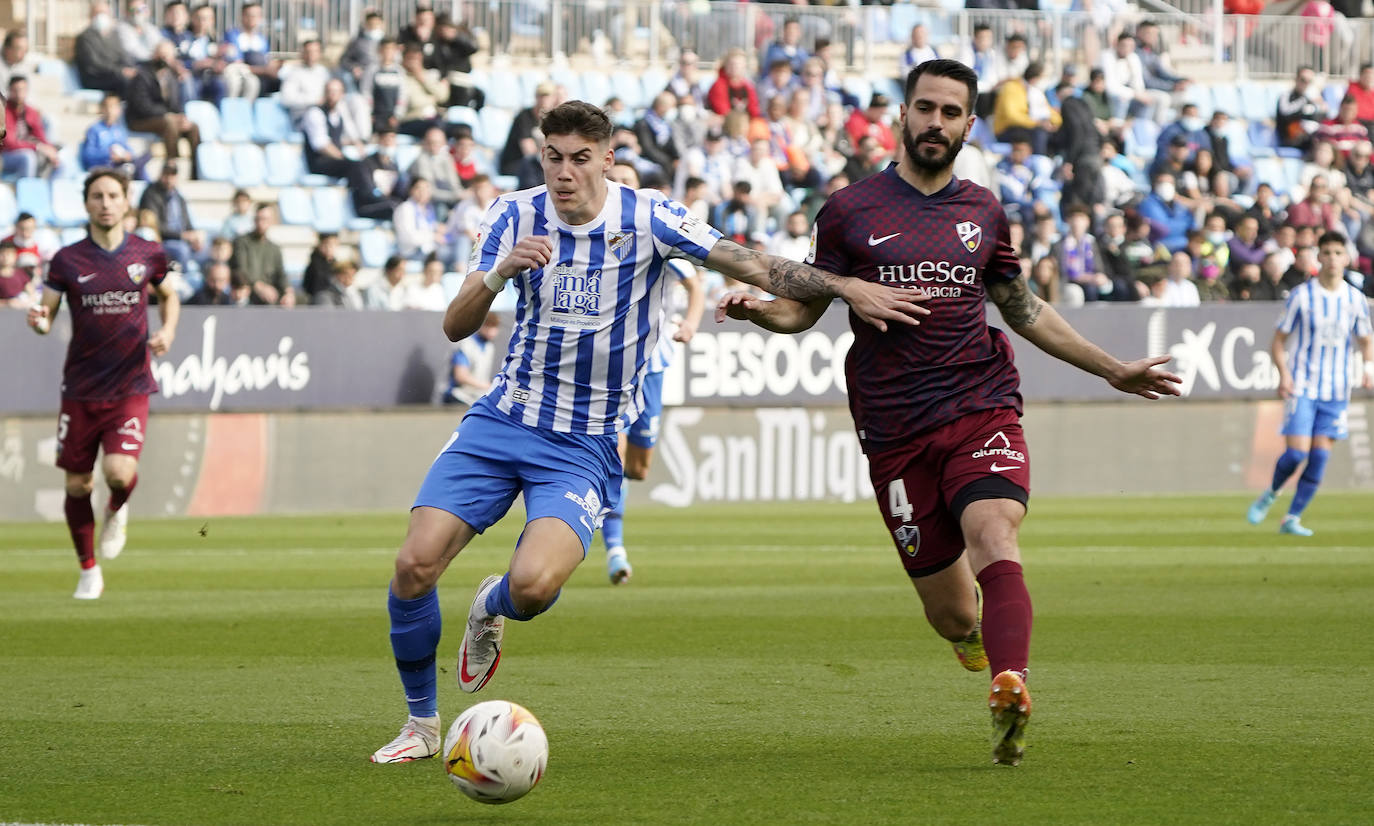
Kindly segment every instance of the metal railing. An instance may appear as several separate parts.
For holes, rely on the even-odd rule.
[[[633,68],[665,64],[684,48],[693,48],[708,65],[736,47],[756,59],[789,17],[802,22],[804,45],[812,49],[820,38],[831,42],[831,66],[842,72],[878,77],[893,75],[913,24],[925,23],[932,43],[945,55],[958,57],[978,23],[991,25],[997,43],[1016,31],[1026,37],[1029,52],[1055,75],[1066,63],[1092,67],[1118,34],[1147,19],[1157,23],[1177,65],[1199,82],[1291,76],[1299,65],[1313,65],[1325,73],[1350,76],[1374,51],[1374,21],[1338,19],[1332,23],[1328,46],[1318,45],[1320,24],[1303,18],[1277,15],[1223,16],[1216,0],[1191,0],[1198,13],[1170,12],[1103,17],[1080,11],[1036,12],[973,10],[951,12],[912,5],[818,6],[702,0],[434,0],[434,6],[471,26],[484,46],[477,60],[510,60],[542,66],[576,59],[607,66],[616,62]],[[262,0],[270,47],[280,56],[293,56],[306,37],[317,37],[329,45],[342,45],[357,32],[367,8],[378,7],[394,35],[412,19],[414,0]],[[52,53],[86,27],[86,0],[16,0],[36,49]],[[244,0],[213,0],[219,33],[237,25]],[[158,21],[167,0],[150,0]],[[122,13],[129,0],[118,0],[114,5]]]

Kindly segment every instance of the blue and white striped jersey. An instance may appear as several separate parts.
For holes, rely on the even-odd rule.
[[[1367,300],[1356,288],[1342,281],[1334,291],[1326,290],[1314,276],[1291,292],[1277,327],[1295,340],[1289,363],[1296,395],[1320,401],[1348,401],[1354,383],[1355,337],[1371,335],[1371,320]]]
[[[644,408],[640,382],[663,327],[665,297],[673,278],[663,278],[666,259],[679,256],[701,264],[721,235],[691,215],[685,207],[652,190],[634,190],[607,180],[607,198],[600,215],[582,226],[569,226],[560,219],[543,186],[500,197],[490,209],[475,244],[468,270],[491,271],[525,235],[548,235],[553,242],[553,256],[547,267],[522,273],[514,279],[518,294],[514,324],[505,361],[488,394],[499,410],[526,425],[560,432],[599,435],[625,430]]]
[[[676,354],[678,344],[671,337],[676,331],[680,314],[686,310],[686,291],[680,284],[696,274],[694,265],[680,259],[671,261],[667,265],[670,275],[675,276],[668,284],[668,297],[663,306],[665,329],[659,338],[658,344],[651,354],[647,373],[660,373],[666,371]]]

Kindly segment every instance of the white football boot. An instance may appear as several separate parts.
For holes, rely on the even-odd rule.
[[[118,510],[112,511],[106,508],[100,535],[98,548],[101,559],[111,560],[119,556],[125,546],[127,539],[127,525],[129,513],[129,507],[127,503]]]
[[[440,727],[440,720],[438,716],[423,718],[409,716],[400,733],[395,739],[371,755],[370,760],[375,763],[398,763],[433,757],[439,752],[441,746]]]
[[[489,680],[499,664],[505,617],[488,615],[485,606],[488,594],[503,578],[499,575],[491,575],[483,580],[472,603],[458,659],[457,675],[459,686],[464,692],[471,693],[479,691]]]
[[[91,568],[81,570],[78,585],[73,595],[74,599],[89,600],[99,599],[103,592],[103,576],[100,566],[97,564]]]

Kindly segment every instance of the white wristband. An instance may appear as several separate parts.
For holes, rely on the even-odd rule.
[[[1372,380],[1374,380],[1374,361],[1365,360],[1364,365],[1364,374]]]
[[[493,270],[485,273],[483,279],[484,284],[493,292],[498,294],[502,292],[510,279],[501,276]]]

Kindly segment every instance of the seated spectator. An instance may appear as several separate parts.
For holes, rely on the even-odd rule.
[[[367,309],[396,311],[404,309],[407,295],[404,280],[406,272],[404,259],[393,255],[387,259],[383,267],[382,277],[371,285],[367,294]]]
[[[782,228],[770,238],[768,248],[769,253],[791,261],[805,261],[810,251],[810,226],[805,212],[797,211],[788,215]]]
[[[166,158],[170,160],[180,157],[179,141],[184,137],[189,145],[188,167],[194,177],[198,177],[195,164],[200,137],[199,128],[186,117],[180,94],[180,86],[173,64],[176,60],[175,46],[164,40],[154,50],[153,59],[141,65],[128,85],[126,118],[130,130],[157,133],[164,145]]]
[[[1204,229],[1189,232],[1188,252],[1193,261],[1195,281],[1202,301],[1225,301],[1229,295],[1228,279],[1225,278],[1229,265],[1230,250],[1228,244],[1229,236],[1219,215],[1210,215],[1204,220]]]
[[[806,116],[808,120],[823,128],[829,125],[829,110],[832,104],[837,105],[840,113],[844,111],[838,95],[828,88],[825,77],[826,71],[824,63],[818,58],[813,57],[804,63],[801,71],[799,93],[806,98]],[[837,129],[843,126],[844,117],[832,126]]]
[[[121,44],[127,57],[136,64],[152,59],[154,49],[164,38],[162,31],[152,19],[151,10],[146,0],[132,0],[128,7],[128,19],[121,21],[117,29]]]
[[[1103,51],[1100,60],[1104,75],[1105,89],[1112,106],[1112,116],[1115,121],[1135,116],[1151,117],[1159,123],[1167,116],[1171,95],[1166,92],[1151,90],[1145,85],[1144,73],[1133,35],[1123,32],[1118,37],[1113,49]]]
[[[426,179],[431,185],[431,200],[435,206],[437,220],[446,220],[449,210],[464,196],[463,188],[452,156],[449,151],[444,129],[433,127],[425,132],[420,153],[407,171],[409,180]]]
[[[405,48],[402,59],[403,78],[401,95],[404,107],[399,119],[398,132],[419,138],[430,128],[435,126],[444,127],[440,109],[448,99],[449,93],[447,82],[440,78],[436,71],[424,67],[424,53],[419,46],[411,45]]]
[[[158,179],[146,188],[138,206],[140,212],[146,211],[152,214],[159,236],[168,255],[180,264],[183,272],[187,271],[193,261],[207,252],[204,233],[195,229],[186,200],[177,188],[178,166],[176,160],[168,160],[164,164]]]
[[[0,142],[0,178],[7,180],[45,175],[60,166],[58,148],[48,142],[41,113],[35,108],[28,105],[28,79],[20,74],[10,77],[8,100],[4,104],[5,132]]]
[[[404,26],[398,34],[398,38],[404,50],[413,47],[419,48],[423,56],[427,59],[434,49],[434,40],[436,17],[433,7],[429,3],[422,2],[415,5],[412,22]]]
[[[764,216],[754,203],[752,196],[752,185],[747,181],[742,180],[733,183],[731,197],[717,205],[711,224],[726,237],[743,245],[749,244],[753,238],[764,237]]]
[[[1209,150],[1201,149],[1196,154],[1193,159],[1185,164],[1183,173],[1176,177],[1179,192],[1184,201],[1201,209],[1211,211],[1213,196],[1213,181],[1220,173],[1214,168],[1212,155]]]
[[[190,305],[209,306],[236,306],[232,285],[233,274],[227,262],[214,262],[205,268],[202,286],[185,303]]]
[[[864,136],[868,136],[877,141],[882,150],[890,156],[896,151],[896,139],[890,124],[889,111],[890,99],[880,92],[874,92],[865,110],[854,110],[846,125],[846,130],[853,145],[858,146]]]
[[[1296,248],[1293,262],[1285,273],[1280,283],[1290,291],[1315,276],[1319,269],[1318,251],[1315,246],[1305,245]]]
[[[1189,80],[1174,71],[1160,34],[1158,26],[1154,22],[1146,20],[1141,22],[1136,28],[1137,52],[1140,58],[1145,84],[1148,89],[1172,93],[1180,92],[1189,85]]]
[[[535,87],[535,104],[518,112],[515,117],[505,143],[499,157],[498,168],[501,175],[516,175],[521,160],[537,154],[538,150],[533,136],[543,116],[556,105],[557,89],[551,82],[542,82]]]
[[[635,125],[633,130],[645,159],[656,165],[670,178],[674,176],[680,156],[680,148],[675,138],[673,126],[669,119],[671,113],[677,107],[677,101],[671,92],[665,91],[657,95],[643,117]]]
[[[1374,172],[1374,164],[1371,164],[1371,152],[1374,152],[1374,148],[1369,141],[1362,141],[1353,147],[1347,162],[1345,171],[1347,187],[1355,200],[1369,206],[1374,206]]]
[[[231,213],[226,218],[217,235],[221,238],[232,240],[253,230],[255,219],[255,210],[251,197],[247,191],[240,189],[233,194],[231,202]]]
[[[683,48],[678,57],[677,69],[668,84],[667,91],[672,92],[679,101],[689,99],[693,100],[699,109],[707,109],[706,93],[703,87],[698,54],[690,48]]]
[[[426,179],[414,179],[410,184],[408,197],[395,210],[393,220],[398,255],[411,260],[422,260],[431,255],[445,251],[446,241],[446,231],[444,225],[438,222],[431,198],[432,186]]]
[[[734,111],[742,111],[752,119],[762,116],[755,86],[748,76],[746,55],[737,48],[729,52],[721,62],[717,79],[708,92],[707,96],[708,106],[716,114],[722,116]]]
[[[281,248],[268,238],[268,232],[276,221],[276,206],[263,201],[255,210],[253,231],[236,238],[233,243],[233,251],[230,263],[232,269],[241,273],[247,282],[255,304],[276,305],[289,308],[295,306],[295,294],[290,285],[284,268]]]
[[[1187,242],[1187,233],[1193,229],[1195,224],[1192,209],[1177,199],[1174,176],[1166,172],[1154,176],[1152,190],[1139,205],[1139,214],[1151,223],[1151,239],[1160,243],[1172,253],[1183,250]]]
[[[338,71],[351,91],[366,93],[372,88],[372,76],[380,64],[380,43],[385,39],[386,29],[385,18],[376,8],[365,10],[362,28],[348,43],[339,61]]]
[[[90,25],[78,35],[74,47],[74,60],[82,88],[116,92],[122,92],[125,86],[135,73],[134,63],[125,52],[116,28],[116,22],[109,3],[104,0],[95,0],[90,7]]]
[[[764,71],[771,72],[772,68],[779,60],[787,62],[793,74],[799,74],[803,65],[810,55],[801,44],[803,35],[801,21],[795,17],[788,17],[784,21],[777,40],[769,44],[760,61],[760,65]]]
[[[978,89],[979,101],[976,107],[976,112],[980,117],[990,115],[995,98],[994,91],[1003,78],[999,74],[1000,60],[995,48],[995,39],[991,27],[986,23],[975,23],[970,42],[963,48],[958,60],[973,69],[978,78]]]
[[[194,89],[188,99],[204,99],[219,106],[223,98],[232,94],[250,99],[256,97],[259,83],[243,63],[231,63],[224,55],[228,47],[219,41],[215,31],[215,9],[206,3],[197,6],[190,16],[189,40],[177,48],[183,66],[189,71]]]
[[[281,81],[280,102],[287,110],[293,122],[299,124],[306,111],[323,103],[325,98],[325,88],[332,75],[331,71],[322,61],[322,45],[317,39],[305,40],[300,49],[300,62],[284,66],[280,73]]]
[[[1355,145],[1369,139],[1369,129],[1357,118],[1358,104],[1356,97],[1348,95],[1341,100],[1336,118],[1327,121],[1318,129],[1314,136],[1315,141],[1332,143],[1343,161],[1347,159]]]
[[[1141,302],[1164,307],[1190,307],[1199,306],[1201,301],[1197,286],[1192,279],[1193,263],[1187,252],[1180,250],[1173,253],[1170,259],[1165,278],[1161,282],[1161,292],[1154,301],[1145,300]]]
[[[773,225],[781,225],[795,208],[795,204],[787,193],[772,153],[771,144],[767,139],[759,139],[752,142],[750,156],[737,162],[733,178],[738,182],[747,181],[751,186],[752,202],[762,214],[773,219]]]
[[[913,68],[925,62],[940,57],[935,49],[929,45],[929,35],[927,27],[922,23],[918,23],[912,26],[909,37],[909,44],[899,57],[899,70],[898,81],[904,85],[907,76]]]
[[[390,221],[397,206],[403,201],[409,180],[396,164],[397,143],[395,130],[389,127],[384,127],[376,136],[377,144],[376,150],[355,166],[349,185],[355,213],[361,217],[385,221]]]
[[[1227,132],[1230,117],[1225,111],[1215,110],[1205,132],[1210,143],[1215,167],[1220,172],[1227,173],[1235,177],[1234,191],[1245,191],[1254,172],[1250,166],[1232,157],[1230,150],[1230,139]]]
[[[1104,219],[1102,231],[1097,240],[1102,257],[1101,262],[1102,270],[1113,289],[1106,293],[1099,291],[1099,298],[1103,300],[1124,301],[1136,301],[1145,296],[1148,292],[1138,279],[1139,268],[1127,246],[1126,223],[1124,216],[1118,212],[1113,212]]]
[[[45,277],[48,265],[59,246],[55,237],[50,233],[39,232],[37,219],[29,212],[21,212],[16,216],[13,233],[6,239],[15,245],[17,252],[17,266],[28,271],[39,283]]]
[[[615,161],[629,164],[633,166],[641,176],[650,174],[663,175],[664,171],[659,165],[643,155],[637,135],[632,128],[624,127],[618,127],[613,130],[610,145],[614,155]],[[536,160],[532,157],[525,160]]]
[[[1258,184],[1254,198],[1254,203],[1246,210],[1246,214],[1255,217],[1259,225],[1259,233],[1261,238],[1267,239],[1273,237],[1277,229],[1286,223],[1286,211],[1279,202],[1272,185],[1266,182]]]
[[[216,263],[229,264],[232,258],[233,246],[233,237],[218,236],[211,242],[209,256],[202,268],[203,270]]]
[[[1357,111],[1356,118],[1365,125],[1367,129],[1374,130],[1374,63],[1367,62],[1360,65],[1357,78],[1351,81],[1345,95],[1356,100]]]
[[[1305,198],[1289,208],[1286,222],[1296,227],[1320,227],[1323,231],[1332,230],[1344,231],[1341,221],[1340,210],[1335,202],[1327,176],[1319,174],[1312,179]]]
[[[1279,255],[1271,253],[1261,262],[1259,277],[1254,284],[1246,283],[1242,286],[1244,299],[1253,301],[1258,300],[1274,301],[1285,300],[1291,288],[1284,285],[1285,268]]]
[[[1234,270],[1234,275],[1229,278],[1229,291],[1228,300],[1237,301],[1259,300],[1254,296],[1257,292],[1266,291],[1263,277],[1261,264],[1242,264]]]
[[[1103,256],[1096,241],[1088,231],[1091,221],[1091,215],[1088,207],[1076,205],[1068,210],[1068,232],[1054,244],[1052,254],[1057,262],[1061,279],[1068,283],[1076,284],[1082,290],[1085,301],[1098,301],[1101,292],[1111,293],[1112,284],[1103,271]]]
[[[379,44],[377,62],[368,76],[370,83],[369,87],[372,99],[372,122],[374,132],[397,129],[406,110],[403,94],[405,81],[405,73],[399,61],[400,50],[397,41],[385,39]]]
[[[280,73],[283,61],[269,57],[272,50],[263,25],[263,10],[259,0],[250,0],[240,8],[240,26],[225,33],[224,41],[228,48],[224,54],[226,60],[231,63],[242,63],[259,83],[255,94],[249,95],[245,86],[243,97],[253,97],[272,94],[280,89]],[[230,95],[234,93],[231,85]]]
[[[337,178],[349,179],[358,163],[345,155],[346,148],[362,149],[366,140],[366,128],[344,102],[344,86],[342,80],[332,79],[326,83],[323,103],[307,110],[300,126],[304,135],[303,151],[309,172]]]
[[[200,87],[196,77],[192,70],[192,60],[188,55],[197,37],[190,29],[190,15],[184,0],[172,0],[163,7],[163,25],[160,30],[161,37],[171,42],[176,50],[175,67],[182,85],[182,99],[186,101],[200,99]]]
[[[356,285],[358,266],[353,260],[340,260],[333,263],[331,279],[324,288],[313,296],[312,303],[317,306],[329,306],[352,310],[361,310],[365,308],[365,301],[362,292]]]
[[[473,404],[490,389],[492,376],[497,363],[499,345],[495,340],[500,331],[501,321],[497,314],[489,312],[477,332],[458,343],[451,356],[449,366],[449,386],[443,398],[443,404]]]
[[[37,72],[37,64],[29,54],[29,39],[22,29],[14,28],[7,32],[0,47],[0,89],[8,89],[10,78],[16,75],[31,76]]]
[[[0,306],[18,309],[26,309],[34,304],[36,299],[35,283],[30,271],[17,267],[18,253],[17,248],[11,239],[0,240]]]
[[[792,92],[800,87],[799,80],[793,71],[791,63],[785,59],[777,59],[769,68],[767,72],[755,87],[760,109],[766,112],[771,101],[776,97],[788,97]]]
[[[1275,127],[1279,146],[1299,149],[1305,151],[1309,148],[1313,135],[1327,116],[1325,105],[1321,101],[1320,89],[1317,85],[1315,72],[1310,66],[1301,66],[1297,72],[1294,87],[1278,101],[1276,108]]]
[[[334,278],[339,242],[336,233],[318,233],[317,244],[310,254],[309,262],[303,275],[301,287],[310,303],[320,303],[316,298],[327,289]]]
[[[1187,160],[1191,161],[1199,150],[1213,150],[1212,138],[1206,124],[1201,118],[1196,104],[1186,102],[1180,109],[1179,118],[1162,129],[1157,140],[1156,155],[1161,156],[1165,154],[1179,136],[1183,137],[1188,150]]]
[[[1012,142],[1011,149],[996,165],[996,170],[1000,199],[1009,219],[1017,223],[1027,221],[1031,218],[1035,200],[1036,188],[1045,182],[1037,180],[1036,176],[1029,163],[1032,154],[1030,142],[1024,140]]]
[[[476,142],[470,131],[461,131],[454,137],[451,153],[458,178],[463,187],[470,187],[473,179],[480,175],[487,175],[491,172],[488,160],[479,153]]]
[[[1259,236],[1259,222],[1254,215],[1242,215],[1238,221],[1233,234],[1229,241],[1229,269],[1232,276],[1238,275],[1241,268],[1246,265],[1261,265],[1269,253],[1268,247]]]
[[[1099,67],[1090,70],[1088,84],[1080,93],[1080,97],[1088,106],[1093,116],[1096,127],[1101,134],[1106,135],[1113,122],[1120,120],[1114,115],[1111,100],[1107,92],[1105,74],[1103,69]]]
[[[443,261],[436,255],[431,253],[424,260],[421,284],[408,291],[406,302],[407,309],[443,312],[448,308],[448,302],[442,286],[442,279],[445,269]]]
[[[1003,83],[998,93],[994,111],[993,124],[994,133],[999,141],[1007,142],[1028,141],[1035,154],[1047,155],[1051,135],[1058,130],[1062,121],[1059,112],[1052,108],[1045,93],[1039,84],[1044,74],[1044,65],[1037,61],[1029,63],[1023,76]]]
[[[433,50],[427,54],[425,63],[427,67],[436,71],[448,83],[449,95],[446,106],[460,105],[480,110],[485,102],[485,94],[474,82],[472,76],[472,57],[480,48],[478,38],[466,24],[455,19],[448,14],[441,14],[436,17]]]
[[[498,196],[498,191],[495,185],[487,175],[479,174],[472,179],[464,197],[450,215],[447,228],[447,237],[451,239],[454,245],[453,260],[461,265],[465,265],[476,241],[486,215]]]

